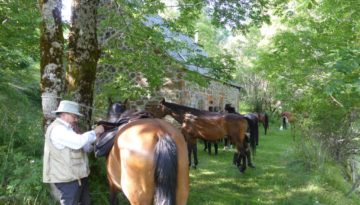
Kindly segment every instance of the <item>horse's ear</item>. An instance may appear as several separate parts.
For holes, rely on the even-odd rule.
[[[112,99],[109,95],[108,100],[109,105],[113,104]]]

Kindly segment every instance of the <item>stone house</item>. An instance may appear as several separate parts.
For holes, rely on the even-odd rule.
[[[165,24],[163,20],[160,16],[155,15],[146,17],[147,21],[143,24],[150,27],[154,25],[160,27],[165,40],[178,42],[185,45],[185,47],[181,49],[169,51],[166,53],[178,61],[184,66],[177,68],[169,68],[167,74],[167,78],[165,83],[155,96],[150,99],[141,99],[131,103],[133,108],[141,109],[145,107],[146,104],[154,100],[156,101],[164,97],[168,101],[199,109],[207,110],[209,106],[212,106],[219,111],[223,110],[226,103],[230,103],[235,106],[239,104],[240,98],[240,92],[241,87],[233,83],[227,82],[221,82],[212,77],[208,72],[208,69],[200,67],[187,63],[187,59],[191,58],[194,55],[201,55],[207,57],[206,52],[198,45],[194,39],[184,34],[171,31]],[[184,76],[186,72],[196,72],[202,75],[208,83],[208,87],[202,87],[195,83],[185,80]]]
[[[166,79],[164,85],[153,95],[140,98],[142,99],[134,100],[129,102],[131,108],[141,110],[145,109],[146,106],[150,104],[155,104],[164,97],[167,101],[180,104],[199,109],[206,110],[211,106],[220,111],[224,109],[225,104],[230,103],[236,107],[239,103],[240,99],[240,91],[241,87],[231,82],[220,82],[209,74],[208,69],[199,67],[187,62],[188,60],[195,55],[207,56],[206,52],[196,43],[194,39],[184,34],[172,31],[169,28],[161,17],[157,15],[146,16],[144,23],[147,27],[157,26],[155,27],[161,32],[164,37],[165,41],[171,41],[185,46],[175,50],[168,50],[167,54],[179,62],[179,66],[168,68],[166,75]],[[200,74],[208,84],[208,87],[203,87],[193,82],[187,81],[184,77],[187,72],[196,72]],[[133,72],[131,78],[141,84],[141,81],[146,81],[146,79],[142,79],[141,74],[135,74]],[[103,0],[103,2],[111,2],[111,0]]]
[[[184,105],[195,108],[204,110],[208,110],[208,106],[213,106],[217,110],[223,110],[226,103],[230,103],[233,105],[238,105],[240,100],[240,92],[241,87],[228,83],[223,83],[210,78],[206,77],[210,82],[208,87],[202,87],[192,82],[187,81],[182,77],[186,71],[185,69],[181,70],[169,72],[168,75],[168,80],[156,95],[130,102],[131,107],[135,109],[144,109],[148,103],[152,104],[157,103],[160,99],[164,98],[168,101],[175,103]]]

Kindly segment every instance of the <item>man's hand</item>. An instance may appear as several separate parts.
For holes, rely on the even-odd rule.
[[[97,136],[98,136],[104,132],[104,127],[101,125],[97,125],[99,126],[96,126],[94,130]]]

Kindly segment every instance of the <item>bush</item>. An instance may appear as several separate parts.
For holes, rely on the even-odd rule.
[[[0,120],[0,155],[1,165],[0,174],[1,178],[0,197],[0,204],[49,204],[49,193],[42,181],[42,159],[43,145],[42,126],[41,107],[39,101],[33,100],[29,101],[27,96],[24,93],[24,89],[19,89],[19,87],[0,84],[0,90],[3,90],[0,94]]]
[[[299,137],[303,140],[299,140],[295,145],[295,154],[297,158],[309,172],[311,170],[321,169],[326,161],[329,153],[328,154],[328,149],[326,145],[321,141],[320,141],[315,137],[309,133],[303,136]]]

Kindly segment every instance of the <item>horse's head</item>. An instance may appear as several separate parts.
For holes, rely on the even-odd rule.
[[[107,119],[110,123],[111,122],[118,119],[121,115],[122,114],[127,110],[127,105],[126,107],[127,102],[127,98],[126,100],[122,102],[121,101],[113,102],[109,97],[109,104],[107,114]]]
[[[165,117],[165,116],[170,114],[171,110],[166,106],[166,104],[164,97],[161,101],[155,104],[147,105],[145,109],[145,110],[149,112],[156,118],[161,118]]]
[[[231,107],[233,106],[229,103],[227,104],[226,104],[224,108],[226,112],[227,111],[229,113],[235,113],[236,112],[234,107]]]

